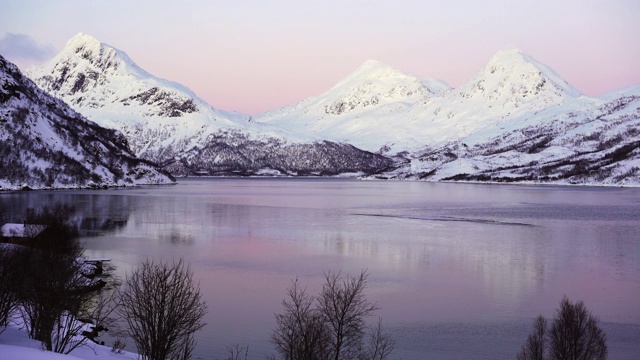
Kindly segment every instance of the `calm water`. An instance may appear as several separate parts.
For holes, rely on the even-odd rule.
[[[198,335],[197,358],[224,359],[227,345],[249,346],[250,359],[262,359],[273,351],[268,339],[281,301],[292,278],[298,277],[315,294],[321,287],[324,272],[331,270],[355,274],[366,267],[370,275],[367,296],[381,307],[379,314],[397,341],[397,359],[514,359],[538,313],[551,317],[564,294],[573,300],[583,300],[588,308],[599,317],[608,337],[611,359],[639,359],[640,348],[640,189],[489,185],[323,179],[183,179],[176,186],[94,191],[67,191],[0,193],[0,205],[11,215],[46,203],[67,202],[78,208],[88,255],[111,258],[121,279],[145,258],[166,259],[184,257],[191,265],[209,306],[207,325]]]

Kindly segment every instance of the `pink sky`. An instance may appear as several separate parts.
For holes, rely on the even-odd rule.
[[[594,95],[640,83],[640,1],[634,0],[554,0],[486,1],[464,0],[448,2],[438,1],[327,0],[323,1],[282,0],[196,1],[87,1],[81,0],[45,1],[5,1],[0,4],[0,54],[22,66],[42,62],[60,50],[71,36],[83,32],[124,51],[143,68],[155,75],[184,84],[215,107],[254,115],[292,103],[327,90],[368,59],[376,59],[407,73],[438,78],[455,87],[467,81],[483,67],[495,52],[509,45],[515,46],[547,65],[585,94]]]

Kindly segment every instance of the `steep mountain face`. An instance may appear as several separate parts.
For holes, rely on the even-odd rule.
[[[157,170],[153,164],[139,159],[129,150],[126,139],[120,132],[104,128],[88,120],[61,101],[51,96],[40,89],[20,72],[17,67],[0,56],[0,189],[83,187],[108,186],[124,186],[138,184],[164,184],[173,182],[171,176]]]
[[[155,77],[139,67],[123,52],[84,34],[79,34],[69,40],[62,52],[44,66],[29,70],[29,76],[42,88],[68,103],[75,109],[103,126],[121,131],[128,140],[134,153],[141,157],[158,163],[176,175],[210,174],[219,173],[217,164],[224,159],[225,168],[230,173],[254,173],[267,170],[260,167],[265,156],[258,151],[249,151],[264,143],[279,144],[279,151],[286,153],[290,163],[279,163],[278,168],[289,174],[304,171],[336,174],[340,170],[311,156],[293,150],[295,145],[323,148],[327,144],[316,137],[294,135],[269,125],[255,123],[246,115],[216,110],[185,87],[179,84]],[[330,151],[334,157],[342,159],[343,167],[359,173],[389,165],[390,161],[357,149],[347,154],[343,146],[332,146]],[[306,167],[294,166],[303,161]],[[362,165],[368,158],[373,161]]]

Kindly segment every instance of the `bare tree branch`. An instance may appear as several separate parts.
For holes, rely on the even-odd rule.
[[[529,336],[526,343],[523,346],[520,353],[518,353],[517,358],[519,360],[544,360],[544,353],[546,345],[546,341],[547,321],[541,314],[536,320],[534,324],[534,330]]]
[[[529,335],[527,341],[517,356],[517,360],[541,360],[545,359],[554,360],[607,360],[608,352],[606,341],[606,336],[598,324],[598,319],[587,310],[583,302],[572,304],[566,296],[561,301],[560,306],[549,330],[545,319],[541,316],[537,317],[534,327],[533,333]],[[547,351],[547,357],[544,356]]]
[[[325,283],[321,292],[317,298],[307,294],[306,289],[301,288],[297,279],[293,281],[287,292],[287,297],[282,302],[284,312],[276,315],[276,327],[271,338],[280,356],[287,360],[298,360],[357,359],[380,360],[388,358],[395,346],[393,339],[383,331],[381,320],[371,331],[368,342],[364,342],[367,328],[366,319],[378,309],[377,305],[367,300],[364,294],[367,280],[367,271],[363,270],[358,277],[342,277],[340,273],[325,273]]]
[[[145,261],[127,280],[125,284],[126,288],[120,295],[120,306],[117,311],[128,323],[130,335],[136,344],[139,354],[145,359],[153,360],[178,359],[189,359],[195,345],[192,335],[206,325],[202,320],[206,313],[206,305],[202,298],[198,284],[193,281],[193,274],[181,259],[172,263]]]

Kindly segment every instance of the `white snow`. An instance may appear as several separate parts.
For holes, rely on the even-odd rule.
[[[16,237],[35,236],[43,231],[47,227],[43,225],[30,224],[14,223],[6,223],[0,227],[0,236],[5,237]]]
[[[80,359],[89,360],[131,360],[138,359],[138,354],[125,351],[119,354],[111,351],[111,347],[99,345],[94,343],[89,343],[76,349],[67,355],[42,350],[40,342],[29,339],[25,329],[20,329],[15,325],[9,325],[0,336],[0,358],[8,360],[76,360]]]

